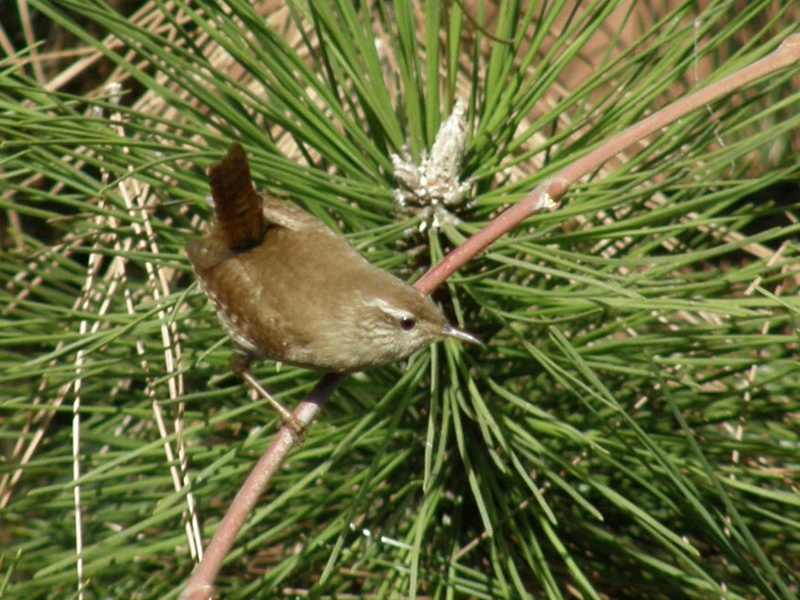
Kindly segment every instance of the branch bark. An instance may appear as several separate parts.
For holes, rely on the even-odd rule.
[[[493,243],[517,227],[527,218],[557,205],[575,182],[599,168],[608,160],[633,144],[673,123],[694,110],[777,72],[800,63],[800,35],[793,35],[786,39],[773,53],[743,69],[677,101],[638,123],[604,145],[576,161],[553,178],[542,183],[520,202],[503,212],[485,228],[454,250],[414,285],[422,294],[429,294]],[[208,547],[203,558],[180,596],[181,600],[206,600],[212,597],[214,581],[241,528],[294,445],[296,434],[285,425],[279,432],[273,444],[258,462],[235,498]],[[300,404],[293,414],[298,424],[308,428],[345,376],[328,374],[322,378],[309,397]]]

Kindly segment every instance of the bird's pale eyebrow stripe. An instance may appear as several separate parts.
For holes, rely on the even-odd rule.
[[[377,297],[373,297],[369,298],[364,298],[363,303],[367,306],[378,308],[388,314],[399,319],[407,317],[413,317],[413,314],[406,310],[396,307],[385,300]]]

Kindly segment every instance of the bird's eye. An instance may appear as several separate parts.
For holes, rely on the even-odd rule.
[[[400,320],[400,326],[403,331],[409,331],[413,330],[416,326],[416,320],[410,317],[402,317]]]

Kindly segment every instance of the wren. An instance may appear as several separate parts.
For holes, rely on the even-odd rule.
[[[245,153],[240,144],[233,144],[224,160],[208,170],[216,220],[204,238],[187,244],[186,250],[202,289],[215,304],[219,320],[236,347],[230,363],[232,370],[266,395],[250,372],[251,362],[266,359],[314,370],[335,373],[351,373],[396,362],[429,345],[447,337],[481,345],[474,336],[451,326],[432,300],[394,276],[372,265],[342,237],[309,213],[292,204],[255,191]]]

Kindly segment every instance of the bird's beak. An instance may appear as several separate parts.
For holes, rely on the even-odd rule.
[[[471,334],[456,328],[446,323],[442,331],[444,336],[482,347],[484,344],[476,337]]]

